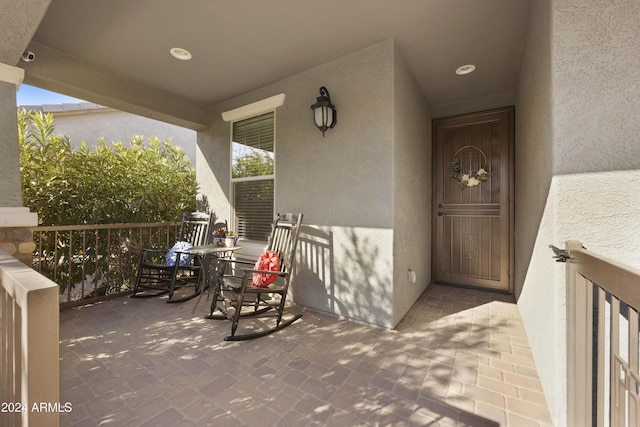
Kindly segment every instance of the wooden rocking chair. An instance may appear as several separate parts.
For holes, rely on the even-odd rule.
[[[142,249],[139,262],[136,282],[131,297],[137,298],[142,297],[149,297],[168,293],[168,303],[180,302],[188,300],[196,296],[201,291],[199,277],[201,266],[195,263],[193,257],[187,251],[186,247],[199,246],[208,243],[210,236],[209,229],[211,217],[208,213],[196,212],[183,214],[180,230],[176,242],[184,242],[184,248],[172,251],[174,262],[168,262],[167,255],[170,250],[164,249]],[[188,284],[194,284],[194,293],[174,298],[174,290]]]
[[[231,319],[231,334],[224,339],[228,341],[246,340],[264,336],[285,328],[300,318],[302,314],[297,314],[287,319],[282,319],[293,266],[299,233],[303,215],[288,213],[286,214],[276,214],[267,246],[256,266],[245,268],[254,264],[233,260],[227,260],[236,274],[225,275],[215,288],[210,312],[206,319]],[[272,327],[261,328],[245,334],[236,334],[240,319],[246,317],[270,317],[274,319]],[[270,318],[266,323],[272,323]]]

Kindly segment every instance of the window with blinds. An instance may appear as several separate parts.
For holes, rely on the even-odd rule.
[[[233,207],[235,215],[235,227],[239,237],[250,240],[266,241],[270,232],[274,209],[274,174],[275,152],[274,111],[232,123],[232,179]]]

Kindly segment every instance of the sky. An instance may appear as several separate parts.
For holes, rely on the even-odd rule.
[[[73,103],[84,102],[84,101],[64,95],[42,89],[24,84],[21,84],[16,96],[17,100],[17,106],[28,105],[58,104],[65,103]]]

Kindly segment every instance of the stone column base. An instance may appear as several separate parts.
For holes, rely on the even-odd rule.
[[[33,238],[31,227],[37,227],[37,214],[30,212],[28,208],[20,207],[0,207],[0,249],[27,265],[31,268],[32,262],[33,252],[36,248]]]

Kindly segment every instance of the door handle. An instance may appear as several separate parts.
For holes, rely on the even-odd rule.
[[[437,213],[438,216],[443,216],[443,212],[440,211],[438,212]]]

